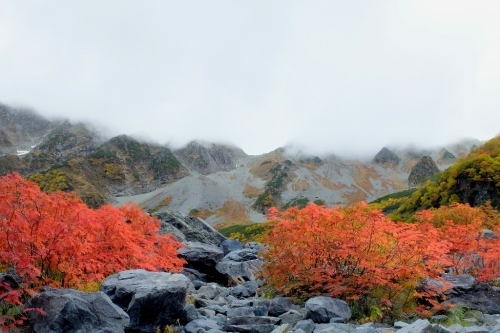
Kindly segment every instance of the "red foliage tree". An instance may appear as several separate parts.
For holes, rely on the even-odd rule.
[[[455,274],[470,274],[483,281],[487,281],[499,276],[500,272],[500,240],[497,236],[489,237],[485,233],[485,227],[491,228],[498,234],[500,231],[498,218],[498,214],[493,213],[487,214],[488,206],[484,207],[471,207],[467,204],[455,204],[448,206],[443,206],[437,209],[427,210],[415,214],[417,223],[430,224],[436,226],[439,233],[439,239],[448,243],[447,257],[450,261],[449,270]]]
[[[410,299],[416,284],[424,277],[435,276],[442,271],[443,258],[448,249],[445,242],[440,241],[438,231],[431,224],[414,224],[396,223],[388,219],[379,211],[370,210],[364,202],[345,208],[326,208],[312,204],[303,209],[292,208],[282,213],[272,211],[271,219],[279,221],[267,239],[270,244],[270,248],[265,255],[267,262],[262,273],[267,283],[286,295],[308,296],[327,292],[333,296],[355,301],[364,301],[376,290],[380,302],[377,306],[392,307],[394,301],[398,300],[401,310],[410,305],[403,298]]]
[[[55,287],[74,287],[87,282],[101,280],[107,275],[122,270],[133,268],[141,268],[152,270],[180,271],[185,262],[176,255],[182,244],[174,240],[171,235],[158,235],[160,221],[145,214],[135,205],[130,204],[117,208],[108,205],[96,210],[89,209],[75,194],[58,192],[50,194],[43,193],[35,183],[23,179],[15,173],[0,178],[0,267],[13,268],[22,279],[23,285],[32,287],[23,290],[29,292],[39,287],[49,285]],[[11,304],[19,304],[21,293],[4,285],[0,290],[0,299]]]

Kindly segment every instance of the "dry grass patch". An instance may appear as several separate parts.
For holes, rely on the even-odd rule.
[[[256,187],[252,186],[246,183],[244,189],[242,193],[245,197],[250,198],[256,198],[261,194],[264,192],[260,189]]]
[[[224,202],[223,206],[216,211],[215,213],[217,217],[222,218],[222,224],[227,225],[225,224],[232,223],[237,223],[241,224],[242,221],[249,221],[248,214],[248,208],[243,204],[236,201],[230,200],[225,202]]]
[[[249,172],[253,175],[257,177],[263,178],[268,177],[271,169],[275,168],[278,163],[282,162],[286,159],[279,150],[276,150],[268,154],[267,154],[254,165],[250,168]]]
[[[294,180],[296,181],[292,182],[292,190],[295,191],[305,191],[309,189],[310,187],[309,183],[305,180]]]
[[[353,203],[362,201],[366,201],[368,197],[368,195],[359,188],[357,187],[353,189],[356,191],[350,193],[344,192],[343,195],[347,200],[348,203]]]

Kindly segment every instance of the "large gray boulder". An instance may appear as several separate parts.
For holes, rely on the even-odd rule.
[[[351,318],[351,313],[350,309],[348,305],[345,301],[325,296],[318,296],[310,299],[305,303],[306,315],[306,319],[310,319],[317,323],[329,323],[331,318],[342,318],[345,322]]]
[[[444,294],[447,295],[453,294],[457,295],[470,290],[477,284],[477,280],[473,276],[466,274],[452,275],[454,274],[442,274],[441,278],[429,278],[423,281],[417,288],[419,291],[423,291],[440,295]]]
[[[275,316],[277,317],[285,313],[291,309],[293,304],[293,302],[291,298],[287,297],[274,297],[269,303],[269,315],[271,316]]]
[[[223,251],[218,247],[213,245],[196,242],[187,242],[185,247],[178,251],[179,257],[180,257],[187,261],[186,267],[197,271],[205,275],[204,276],[205,282],[215,282],[225,286],[228,281],[228,275],[222,273],[216,269],[216,265],[223,259]]]
[[[56,289],[46,288],[30,300],[26,307],[44,310],[45,314],[35,311],[28,311],[26,314],[33,328],[36,333],[81,333],[85,332],[104,333],[123,333],[125,327],[129,325],[129,316],[119,307],[112,303],[111,299],[104,292],[86,293],[69,289]]]
[[[155,328],[173,324],[181,317],[185,304],[186,294],[190,280],[182,274],[176,274],[161,272],[150,272],[140,269],[120,272],[110,276],[102,283],[101,290],[109,296],[113,302],[127,312],[130,318],[130,322],[127,328],[132,331],[147,332],[154,332]]]
[[[227,238],[221,234],[215,229],[203,220],[197,217],[186,216],[176,211],[171,211],[167,212],[160,212],[153,215],[161,221],[160,233],[172,233],[182,241],[197,242],[219,246]]]
[[[446,296],[446,303],[452,304],[456,306],[460,306],[480,311],[487,314],[496,314],[500,313],[500,291],[486,283],[479,283],[473,276],[466,274],[455,275],[449,274],[443,274],[440,279],[427,279],[422,284],[417,287],[418,291],[422,291],[433,294],[437,297],[444,295]]]
[[[216,266],[217,271],[228,276],[241,277],[246,280],[250,280],[251,281],[256,279],[256,272],[261,269],[263,265],[263,261],[257,257],[257,251],[253,249],[239,249],[231,252],[224,256],[224,257]]]

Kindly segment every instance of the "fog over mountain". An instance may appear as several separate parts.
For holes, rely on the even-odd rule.
[[[486,0],[479,5],[469,1],[386,1],[382,2],[350,1],[337,2],[327,1],[216,1],[150,1],[143,3],[132,1],[67,1],[58,0],[22,2],[8,0],[0,3],[0,101],[9,105],[30,107],[47,116],[63,116],[75,121],[84,120],[106,128],[109,136],[126,133],[160,143],[179,147],[194,139],[235,144],[249,154],[261,154],[285,145],[302,146],[317,153],[374,155],[382,146],[402,146],[413,143],[425,146],[445,144],[467,136],[484,140],[499,134],[500,80],[500,3]]]

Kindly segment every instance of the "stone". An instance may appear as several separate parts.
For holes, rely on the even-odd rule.
[[[253,306],[256,307],[263,307],[270,308],[271,304],[271,299],[257,299],[253,300],[247,300],[251,302],[252,302]]]
[[[330,317],[329,323],[344,323],[345,321],[345,319],[340,317],[332,317],[331,319]]]
[[[218,313],[215,317],[211,318],[212,320],[216,321],[219,326],[219,327],[223,327],[227,321],[227,317],[225,315]]]
[[[285,313],[290,310],[293,304],[291,298],[287,297],[277,297],[273,299],[272,299],[269,304],[269,315],[277,317]]]
[[[11,291],[19,288],[19,283],[16,277],[17,274],[1,273],[0,274],[0,290],[4,292],[6,292],[9,287]]]
[[[451,333],[465,333],[465,328],[459,324],[455,324],[450,326],[446,329]]]
[[[235,308],[229,308],[227,313],[227,317],[229,318],[247,316],[255,316],[254,309],[255,308],[249,307],[239,307]]]
[[[69,289],[57,289],[45,288],[29,301],[26,308],[37,308],[45,311],[45,316],[36,311],[29,311],[25,313],[36,333],[56,333],[60,332],[73,333],[87,332],[104,333],[123,333],[125,328],[129,325],[129,316],[119,307],[112,303],[111,299],[103,292],[87,293]]]
[[[488,328],[479,326],[467,326],[469,327],[465,327],[465,332],[468,333],[489,333],[489,332]]]
[[[451,274],[443,274],[439,279],[434,279],[430,278],[423,281],[423,283],[416,288],[420,291],[424,291],[438,294],[451,295],[461,294],[465,291],[471,290],[477,284],[477,280],[473,276],[466,274],[455,275]]]
[[[255,302],[258,302],[258,300],[255,301],[251,299],[237,299],[230,295],[228,298],[235,298],[230,302],[230,306],[234,308],[239,307],[250,307],[255,306]]]
[[[226,239],[228,240],[224,240],[220,245],[220,247],[224,253],[224,255],[226,255],[231,252],[234,251],[239,250],[243,248],[241,242],[238,240],[234,240]]]
[[[229,276],[235,276],[243,278],[245,280],[256,280],[256,272],[261,269],[263,265],[263,261],[259,259],[255,259],[246,261],[233,261],[226,258],[219,262],[216,266],[216,270],[221,274]]]
[[[194,242],[188,242],[185,247],[178,251],[179,257],[180,257],[187,261],[187,268],[193,269],[205,275],[205,279],[204,282],[215,282],[222,285],[227,284],[228,278],[228,274],[219,272],[216,268],[217,264],[223,259],[223,252],[217,246]]]
[[[174,235],[182,234],[183,239],[180,241],[197,242],[219,246],[224,241],[228,239],[203,220],[197,217],[187,216],[176,211],[170,211],[168,212],[159,212],[152,215],[156,217],[161,221],[160,233],[174,233]]]
[[[316,324],[311,320],[309,319],[305,319],[307,320],[301,320],[296,323],[293,328],[295,330],[302,330],[306,333],[312,333],[314,330],[316,326]]]
[[[314,333],[345,333],[347,332],[335,326],[333,325],[335,324],[317,324],[313,332]]]
[[[471,309],[477,310],[485,314],[496,314],[500,313],[500,292],[486,283],[478,283],[471,288],[466,290],[454,289],[448,296],[447,302],[458,306],[462,306]]]
[[[197,319],[195,320],[190,322],[185,326],[184,327],[184,331],[187,333],[198,333],[198,329],[202,329],[206,331],[211,329],[215,329],[219,330],[220,328],[216,321],[211,319]]]
[[[419,319],[414,322],[398,330],[397,333],[434,333],[435,331],[434,327],[433,326],[428,320],[424,319]]]
[[[297,322],[304,319],[304,315],[299,312],[295,310],[290,310],[278,316],[282,319],[282,324],[291,324],[289,325],[293,327],[295,326]]]
[[[393,326],[396,328],[402,328],[407,326],[410,324],[400,321],[396,321]]]
[[[182,274],[189,278],[191,280],[195,287],[195,289],[198,289],[202,285],[206,284],[207,276],[207,275],[200,272],[194,269],[184,267]],[[195,281],[197,281],[196,283],[195,285]]]
[[[244,244],[244,248],[249,249],[251,249],[255,251],[255,253],[259,253],[264,247],[264,245],[260,243],[256,242],[246,242],[248,243]]]
[[[275,328],[271,333],[287,333],[292,327],[287,323],[285,323]]]
[[[356,331],[356,329],[353,325],[349,325],[349,324],[334,322],[336,323],[331,323],[333,327],[337,328],[346,332],[352,333],[352,332]]]
[[[210,305],[205,308],[215,311],[217,313],[226,315],[229,310],[228,306],[226,305],[221,306],[219,305]]]
[[[241,250],[236,250],[231,252],[224,256],[223,260],[229,261],[242,262],[258,259],[257,255],[254,250],[250,249],[239,249]]]
[[[310,319],[317,323],[328,323],[330,319],[334,317],[338,317],[342,318],[346,321],[351,318],[351,313],[350,309],[348,305],[345,301],[325,296],[318,296],[310,299],[305,303],[306,313],[306,319]]]
[[[213,299],[212,300],[220,294],[220,290],[217,285],[211,284],[206,285],[202,286],[198,289],[196,294],[203,298],[209,299]]]
[[[448,316],[444,315],[435,315],[431,317],[430,320],[435,323],[443,322],[447,320],[448,320]]]
[[[239,316],[241,317],[237,317],[229,318],[227,324],[230,325],[241,325],[262,324],[270,324],[275,325],[280,323],[282,319],[274,317],[269,317],[260,316],[262,317],[252,316]]]
[[[268,316],[269,314],[269,308],[265,306],[254,306],[253,308],[255,316]]]
[[[253,297],[256,295],[258,286],[256,281],[248,281],[244,283],[232,288],[230,294],[235,297],[240,298],[246,298]]]
[[[275,325],[279,324],[280,320],[279,318],[271,317],[260,317],[253,316],[249,317],[236,317],[228,319],[227,323],[223,328],[224,331],[232,332],[249,333],[270,333],[275,329]]]
[[[185,324],[197,319],[199,319],[199,312],[198,312],[193,304],[189,304],[184,308],[182,313],[180,317],[180,320],[182,324]]]
[[[196,297],[195,300],[195,305],[198,307],[207,307],[215,305],[219,306],[223,306],[228,304],[227,303],[223,301],[217,300],[212,300],[201,298]]]
[[[216,314],[215,311],[205,308],[201,308],[197,310],[200,314],[201,315],[207,318],[211,318],[215,317]]]
[[[353,332],[358,333],[377,333],[377,330],[371,327],[361,327],[359,328],[358,328]]]
[[[181,315],[185,305],[186,295],[187,290],[190,280],[182,274],[176,274],[161,272],[150,272],[140,269],[120,272],[110,276],[104,280],[101,286],[101,290],[109,296],[113,302],[125,311],[130,316],[130,322],[127,328],[131,330],[146,331],[154,331],[157,326],[161,327],[176,323],[176,321]]]
[[[482,229],[480,232],[481,238],[484,239],[498,239],[498,235],[493,231],[489,229]]]

